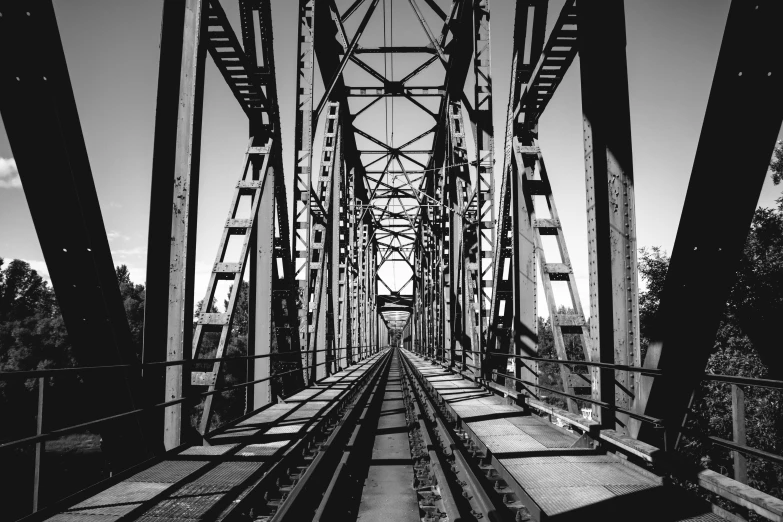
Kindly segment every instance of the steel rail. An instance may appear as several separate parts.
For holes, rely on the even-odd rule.
[[[282,501],[269,522],[296,521],[311,517],[311,510],[317,510],[321,504],[314,505],[314,500],[320,498],[328,489],[328,485],[322,490],[325,485],[323,478],[328,472],[335,476],[334,469],[339,469],[338,451],[341,451],[352,434],[360,413],[366,412],[366,405],[378,397],[379,385],[387,374],[391,361],[392,349],[383,355],[376,368],[370,382],[362,389],[363,393],[328,438],[307,469],[296,482],[292,489]]]
[[[230,520],[241,520],[256,519],[260,508],[277,504],[276,510],[286,498],[280,498],[278,503],[276,499],[270,499],[270,490],[294,489],[296,485],[320,454],[329,448],[329,438],[339,424],[341,418],[353,412],[354,399],[378,373],[386,354],[381,353],[374,356],[371,369],[360,377],[359,381],[353,383],[348,392],[330,407],[330,411],[322,416],[320,422],[303,437],[286,450],[282,458],[273,464],[260,480],[252,486],[250,492],[232,508]],[[282,485],[282,480],[291,481],[291,486]],[[339,380],[328,385],[325,390],[342,381]],[[326,434],[326,439],[319,442],[317,438]],[[262,519],[271,519],[262,515]]]
[[[83,490],[59,500],[28,517],[32,521],[47,519],[59,512],[65,510],[78,503],[113,486],[154,465],[165,461],[167,456],[178,455],[189,445],[183,444],[162,455],[149,459],[90,486]],[[300,439],[287,448],[281,460],[273,464],[250,488],[253,489],[264,486],[270,479],[275,477],[276,469],[284,468],[287,462],[294,456],[302,453],[302,449],[311,444],[312,440],[318,435],[319,428],[323,427],[345,402],[352,399],[359,385],[366,381],[371,372],[359,376],[355,382],[347,381],[349,387],[344,395],[339,398],[314,426]],[[226,520],[236,520],[232,515],[247,508],[247,502],[251,494],[231,505],[231,515]],[[319,390],[327,391],[335,385],[343,383],[343,377],[328,384]],[[247,513],[240,513],[239,520],[247,520]],[[357,367],[347,373],[346,378],[361,367]]]
[[[371,397],[364,403],[362,411],[354,425],[347,444],[343,448],[343,453],[316,509],[312,519],[313,522],[327,521],[339,519],[340,515],[335,512],[342,500],[350,493],[349,489],[361,487],[360,483],[355,480],[351,472],[356,465],[355,460],[366,454],[366,450],[372,451],[370,440],[372,424],[369,420],[370,416],[380,408],[385,392],[380,386],[388,380],[388,372],[391,362],[391,356],[383,377],[375,382]]]
[[[404,374],[403,385],[404,395],[411,408],[414,418],[412,422],[416,424],[425,444],[429,457],[429,465],[430,471],[435,477],[444,511],[449,520],[459,520],[463,516],[456,502],[452,485],[445,475],[444,468],[449,467],[443,450],[437,451],[437,446],[432,439],[440,441],[440,437],[434,429],[429,425],[427,411],[422,409],[421,400],[417,395],[417,391],[405,363],[401,361],[400,365]],[[416,398],[411,402],[410,397]],[[399,357],[403,357],[400,352]]]
[[[451,430],[448,425],[450,421],[445,419],[437,406],[434,398],[430,395],[419,374],[411,367],[411,363],[402,354],[406,376],[414,382],[415,395],[422,411],[432,412],[432,420],[425,414],[427,429],[432,430],[434,437],[441,441],[441,447],[450,449],[453,460],[452,471],[463,479],[456,483],[463,487],[462,497],[467,499],[472,508],[469,514],[464,512],[461,517],[468,518],[477,518],[501,522],[515,520],[515,516],[496,494],[491,496],[487,491],[491,485],[486,479],[481,480],[476,472],[479,467],[468,460],[467,449],[459,437],[455,440],[456,433]],[[449,516],[449,520],[457,519]],[[476,457],[474,452],[470,457]]]

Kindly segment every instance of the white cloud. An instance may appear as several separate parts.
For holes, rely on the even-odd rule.
[[[112,255],[116,258],[123,258],[141,256],[146,256],[146,248],[142,247],[134,247],[136,248],[124,249],[112,249]]]
[[[0,157],[0,188],[7,188],[11,189],[16,188],[21,188],[21,183],[15,159],[13,158],[8,158],[8,159]]]
[[[110,242],[115,240],[117,239],[121,239],[124,241],[129,241],[130,237],[119,232],[117,231],[111,230],[107,232],[107,237]]]

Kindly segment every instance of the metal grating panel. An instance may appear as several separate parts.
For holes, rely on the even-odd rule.
[[[296,407],[296,404],[282,404],[273,406],[265,410],[242,421],[238,426],[252,424],[267,423],[275,421]]]
[[[600,483],[605,486],[612,485],[655,485],[654,481],[634,472],[620,463],[586,463],[582,462],[572,464],[589,475]]]
[[[282,440],[261,444],[251,444],[243,447],[240,452],[237,453],[238,456],[271,456],[290,443],[290,441]]]
[[[577,487],[566,487],[526,488],[526,491],[548,516],[554,515],[581,508],[603,501],[615,498],[610,492],[601,486],[579,486]]]
[[[565,456],[561,457],[564,461],[574,463],[617,463],[619,458],[612,455],[606,454],[608,455],[587,455]]]
[[[65,513],[61,513],[45,520],[48,522],[114,522],[119,519],[119,515],[109,515],[87,514]]]
[[[507,453],[528,451],[545,449],[545,447],[534,439],[522,433],[518,433],[515,435],[491,436],[481,437],[481,440],[490,452],[497,453]]]
[[[220,486],[234,486],[243,483],[251,474],[260,469],[263,464],[259,462],[238,462],[234,461],[221,463],[211,469],[206,473],[192,481],[191,484],[197,485]]]
[[[492,436],[513,435],[519,434],[521,430],[504,419],[499,419],[497,420],[491,420],[469,423],[469,428],[480,438]]]
[[[87,515],[95,514],[102,515],[124,515],[137,508],[171,486],[168,484],[141,482],[121,482],[67,510],[67,513]]]
[[[206,514],[223,497],[231,491],[231,487],[220,485],[188,484],[160,501],[157,505],[153,506],[138,519],[139,522],[160,522],[161,517],[176,520],[197,519]]]
[[[725,522],[725,520],[719,516],[713,513],[705,513],[692,517],[678,519],[678,522]]]
[[[566,448],[571,446],[578,438],[577,436],[560,430],[552,426],[521,426],[520,429],[548,448]]]
[[[284,425],[272,427],[263,434],[267,435],[273,435],[292,434],[297,433],[305,427],[306,423],[298,423],[296,424]]]
[[[180,460],[169,460],[157,464],[127,479],[127,482],[146,482],[167,483],[171,484],[180,481],[197,472],[202,468],[208,464],[204,461]]]
[[[546,464],[510,465],[504,466],[523,488],[527,489],[531,487],[536,488],[546,487],[556,488],[580,486],[600,486],[601,484],[586,473],[582,471],[573,464],[564,462]]]
[[[564,464],[565,462],[561,456],[537,456],[535,457],[525,457],[505,458],[500,461],[507,469],[511,466],[521,466],[539,464],[539,465],[560,464]]]
[[[627,484],[625,485],[605,485],[604,487],[609,491],[615,495],[618,496],[628,495],[649,489],[660,487],[654,484],[650,485],[644,484],[645,485],[639,484],[633,485]]]
[[[505,420],[516,426],[544,426],[550,423],[536,416],[528,415],[529,416],[511,417]]]
[[[224,444],[226,445],[204,446],[195,446],[188,448],[180,453],[179,455],[195,455],[197,456],[202,455],[207,456],[224,454],[232,450],[238,446],[235,444]]]

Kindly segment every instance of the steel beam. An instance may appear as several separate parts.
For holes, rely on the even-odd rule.
[[[588,247],[590,286],[590,331],[594,362],[640,365],[634,190],[628,82],[626,58],[625,16],[622,0],[608,0],[600,3],[581,3],[577,4],[586,178],[587,185]],[[636,388],[632,373],[598,369],[593,371],[593,399],[605,402],[610,408],[593,407],[593,417],[605,427],[628,433],[628,419],[625,415],[616,416],[612,406],[630,407]]]
[[[152,167],[146,273],[143,345],[143,363],[166,362],[167,356],[169,279],[170,275],[168,264],[171,246],[172,205],[174,189],[172,177],[175,166],[179,99],[180,95],[180,74],[182,62],[185,0],[166,0],[163,5]],[[143,372],[147,404],[156,404],[165,396],[166,371],[147,370]],[[158,413],[147,419],[148,425],[163,450],[164,430],[164,414]]]
[[[253,161],[253,180],[260,180],[263,175],[264,179],[257,212],[253,225],[250,254],[249,280],[248,355],[265,357],[250,360],[247,382],[271,376],[271,360],[269,356],[273,344],[274,326],[273,301],[275,250],[276,184],[278,180],[274,167],[270,166],[265,173],[261,171],[262,165],[257,161]],[[274,402],[271,379],[254,385],[247,392],[247,408],[249,412]]]
[[[514,333],[514,317],[525,319],[516,330],[523,332],[522,324],[535,333],[537,324],[519,315],[520,311],[530,307],[524,304],[518,311],[514,303],[518,297],[526,300],[531,298],[524,292],[533,291],[532,298],[537,303],[535,285],[521,289],[522,295],[516,292],[515,282],[517,270],[515,260],[520,258],[513,256],[516,234],[529,235],[529,231],[518,229],[519,223],[514,216],[519,210],[517,190],[521,190],[514,164],[513,147],[520,96],[531,75],[533,67],[541,53],[544,42],[547,12],[547,0],[531,0],[527,2],[518,2],[515,15],[511,84],[506,122],[504,160],[499,207],[499,216],[494,246],[492,299],[486,349],[488,353],[495,351],[518,354]],[[489,358],[484,377],[489,377],[493,369],[505,372],[507,360],[500,358]],[[529,372],[519,363],[515,363],[517,379],[524,374],[535,383],[536,372]],[[505,384],[514,390],[521,387],[514,380]],[[529,22],[533,30],[528,34]],[[532,343],[537,344],[537,336]]]
[[[97,195],[52,1],[36,2],[0,1],[0,62],[2,69],[0,76],[0,111],[41,248],[78,366],[90,366],[135,363],[138,359],[133,346]],[[90,419],[131,411],[141,403],[136,376],[92,372],[82,376],[90,392],[90,403],[74,405],[79,409],[90,408]],[[139,418],[131,417],[100,425],[102,448],[111,471],[118,472],[150,456]]]
[[[309,279],[310,273],[308,260],[311,228],[310,199],[313,128],[313,88],[315,61],[314,48],[315,0],[300,0],[299,8],[298,69],[296,95],[295,148],[293,216],[295,222],[292,241],[295,275],[298,284],[299,298],[299,343],[303,351],[309,347],[308,297],[310,285]],[[303,359],[305,366],[310,366],[309,357]],[[305,383],[310,383],[309,379],[305,373]]]
[[[643,400],[640,405],[646,415],[664,419],[667,448],[675,447],[691,400],[713,348],[715,335],[720,322],[766,174],[771,156],[783,119],[783,62],[779,57],[778,25],[783,15],[783,3],[772,0],[748,2],[734,0],[731,5],[680,222],[663,291],[659,319],[664,328],[647,353],[644,366],[663,369],[663,376],[645,384]],[[725,158],[727,130],[731,130],[731,149],[741,151],[741,173]],[[639,440],[660,442],[659,435],[647,423],[639,428]]]

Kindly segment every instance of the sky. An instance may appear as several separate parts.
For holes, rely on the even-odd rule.
[[[53,0],[97,190],[115,264],[128,265],[133,281],[144,283],[161,14],[161,0]],[[637,241],[639,247],[659,246],[670,253],[677,229],[728,12],[729,0],[626,0],[627,48],[637,212]],[[235,181],[239,175],[247,140],[246,118],[213,64],[207,59],[196,265],[196,297],[204,294]],[[587,234],[579,68],[576,60],[541,118],[540,140],[584,307],[588,305]],[[47,272],[4,128],[0,124],[0,257],[24,259],[45,276]],[[272,0],[273,31],[288,194],[291,202],[297,35],[297,1]],[[491,0],[491,43],[496,159],[496,185],[499,190],[502,167],[503,134],[510,75],[514,4],[513,0]],[[384,8],[389,36],[393,34],[397,45],[413,45],[426,41],[406,0],[384,0],[360,43],[371,47],[382,40]],[[415,133],[425,117],[399,102],[393,129],[396,143]],[[766,180],[759,206],[773,206],[782,189]],[[382,135],[390,126],[383,111],[369,119],[367,130]],[[236,1],[221,0],[238,35],[239,29]],[[552,28],[563,0],[550,1],[548,28]],[[443,76],[443,68],[437,63],[424,75],[423,84]],[[398,60],[395,78],[403,77],[415,65]],[[370,84],[348,67],[346,74],[352,85]],[[350,35],[356,29],[361,11],[345,24]],[[429,20],[435,20],[425,3],[418,2]],[[398,268],[390,278],[408,279]],[[324,88],[317,79],[316,100]],[[446,12],[448,0],[437,0]],[[338,0],[342,10],[351,2]]]

